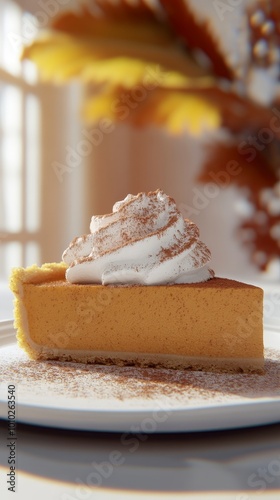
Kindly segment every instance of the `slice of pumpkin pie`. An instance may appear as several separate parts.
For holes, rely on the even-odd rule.
[[[31,358],[109,364],[163,367],[169,368],[237,372],[262,372],[264,364],[263,349],[263,291],[258,287],[223,278],[216,277],[209,267],[210,251],[200,240],[197,226],[182,216],[173,200],[160,190],[145,194],[129,195],[122,201],[115,204],[111,214],[92,218],[90,234],[74,239],[64,253],[62,263],[13,269],[10,285],[15,295],[15,324],[18,342]]]

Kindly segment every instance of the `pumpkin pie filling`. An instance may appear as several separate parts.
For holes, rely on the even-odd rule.
[[[224,278],[215,278],[204,283],[150,286],[78,285],[67,282],[64,277],[65,271],[64,265],[51,264],[44,268],[33,267],[13,272],[12,288],[16,295],[15,306],[15,324],[18,331],[18,342],[33,359],[54,359],[92,363],[104,363],[124,365],[155,366],[185,369],[252,372],[263,372],[262,308],[263,292],[260,288]]]

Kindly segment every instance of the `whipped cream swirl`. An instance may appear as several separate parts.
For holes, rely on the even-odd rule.
[[[188,219],[184,219],[173,199],[168,196],[158,189],[157,191],[145,194],[129,195],[122,201],[116,203],[111,214],[92,217],[90,227],[91,234],[86,235],[74,239],[63,254],[62,258],[69,266],[66,272],[66,279],[72,283],[126,284],[153,285],[183,283],[192,283],[206,281],[214,276],[213,271],[207,265],[210,259],[210,252],[204,243],[199,240],[199,231],[196,225]]]

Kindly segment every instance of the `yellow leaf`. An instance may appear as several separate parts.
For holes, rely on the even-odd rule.
[[[152,124],[165,127],[170,132],[174,134],[182,133],[186,129],[192,136],[198,136],[207,130],[216,130],[221,124],[222,118],[218,106],[211,104],[208,100],[191,93],[172,91],[165,91],[161,89],[157,89],[151,92],[143,93],[144,98],[140,101],[136,100],[133,92],[128,92],[124,89],[119,87],[118,91],[107,88],[100,95],[88,96],[83,108],[83,117],[89,122],[97,121],[103,118],[108,118],[114,121],[125,121],[134,123],[140,125],[145,125]]]
[[[31,45],[26,47],[23,52],[22,59],[30,59],[37,65],[42,79],[57,82],[64,82],[75,76],[81,76],[88,64],[92,64],[93,56],[92,52],[88,46],[78,42],[66,35],[56,34],[58,35],[45,36],[35,42]]]
[[[87,98],[84,103],[82,109],[82,116],[84,120],[90,123],[99,121],[101,119],[105,118],[109,119],[113,121],[117,121],[116,116],[114,112],[114,103],[116,99],[116,95],[111,93],[102,92],[98,95],[95,95]]]
[[[132,88],[140,83],[144,80],[145,76],[149,70],[155,71],[155,65],[149,64],[145,61],[137,59],[122,57],[117,57],[115,58],[95,61],[88,65],[84,72],[84,80],[99,83],[103,83],[107,82],[107,85],[114,87],[121,85],[126,88]]]
[[[115,45],[114,52],[106,41],[99,44],[83,40],[76,40],[65,34],[58,34],[46,35],[24,49],[22,57],[32,60],[37,66],[43,80],[52,81],[56,83],[63,83],[73,78],[77,78],[86,83],[91,82],[99,84],[104,82],[111,86],[122,86],[126,88],[131,88],[144,82],[147,78],[154,81],[154,85],[169,88],[185,88],[189,87],[202,88],[212,86],[214,82],[214,77],[194,74],[192,65],[188,63],[187,58],[184,62],[184,73],[170,67],[170,61],[166,60],[161,67],[158,62],[158,57],[154,53],[154,62],[151,53],[139,52],[139,57],[132,53],[137,53],[136,47],[128,49]],[[133,55],[118,55],[130,51]]]
[[[196,88],[208,88],[214,85],[214,79],[209,76],[196,78],[187,76],[175,71],[170,71],[156,64],[144,60],[125,57],[115,57],[106,59],[91,61],[84,70],[83,76],[83,80],[87,82],[102,83],[106,83],[108,86],[115,87],[121,86],[125,88],[130,89],[138,85],[176,89],[187,88],[191,87]]]
[[[163,86],[177,85],[181,87],[188,83],[189,78],[204,78],[208,73],[201,67],[183,50],[167,24],[163,20],[159,20],[156,14],[150,6],[142,0],[138,0],[135,5],[125,0],[119,0],[117,4],[103,0],[97,2],[102,14],[98,16],[85,8],[75,12],[66,12],[53,20],[52,30],[40,36],[30,45],[24,49],[23,57],[31,60],[37,65],[43,79],[58,82],[64,82],[72,78],[77,77],[86,82],[90,80],[97,82],[107,80],[107,84],[130,87],[138,83],[142,76],[147,65],[161,66],[166,73]]]
[[[186,128],[193,136],[198,136],[207,130],[215,130],[221,125],[221,117],[218,109],[214,106],[202,98],[195,95],[176,92],[169,92],[164,99],[160,101],[158,106],[155,110],[156,121],[164,125],[173,133],[179,133]]]

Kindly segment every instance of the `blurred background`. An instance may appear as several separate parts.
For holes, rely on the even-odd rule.
[[[110,212],[114,203],[127,195],[160,188],[175,199],[180,210],[200,227],[201,237],[212,251],[212,266],[217,274],[255,283],[280,284],[280,183],[279,179],[280,137],[280,15],[279,2],[267,0],[222,1],[192,0],[159,1],[99,0],[0,0],[0,282],[1,306],[11,318],[11,297],[6,288],[11,268],[60,260],[63,251],[74,237],[88,232],[91,215]]]

